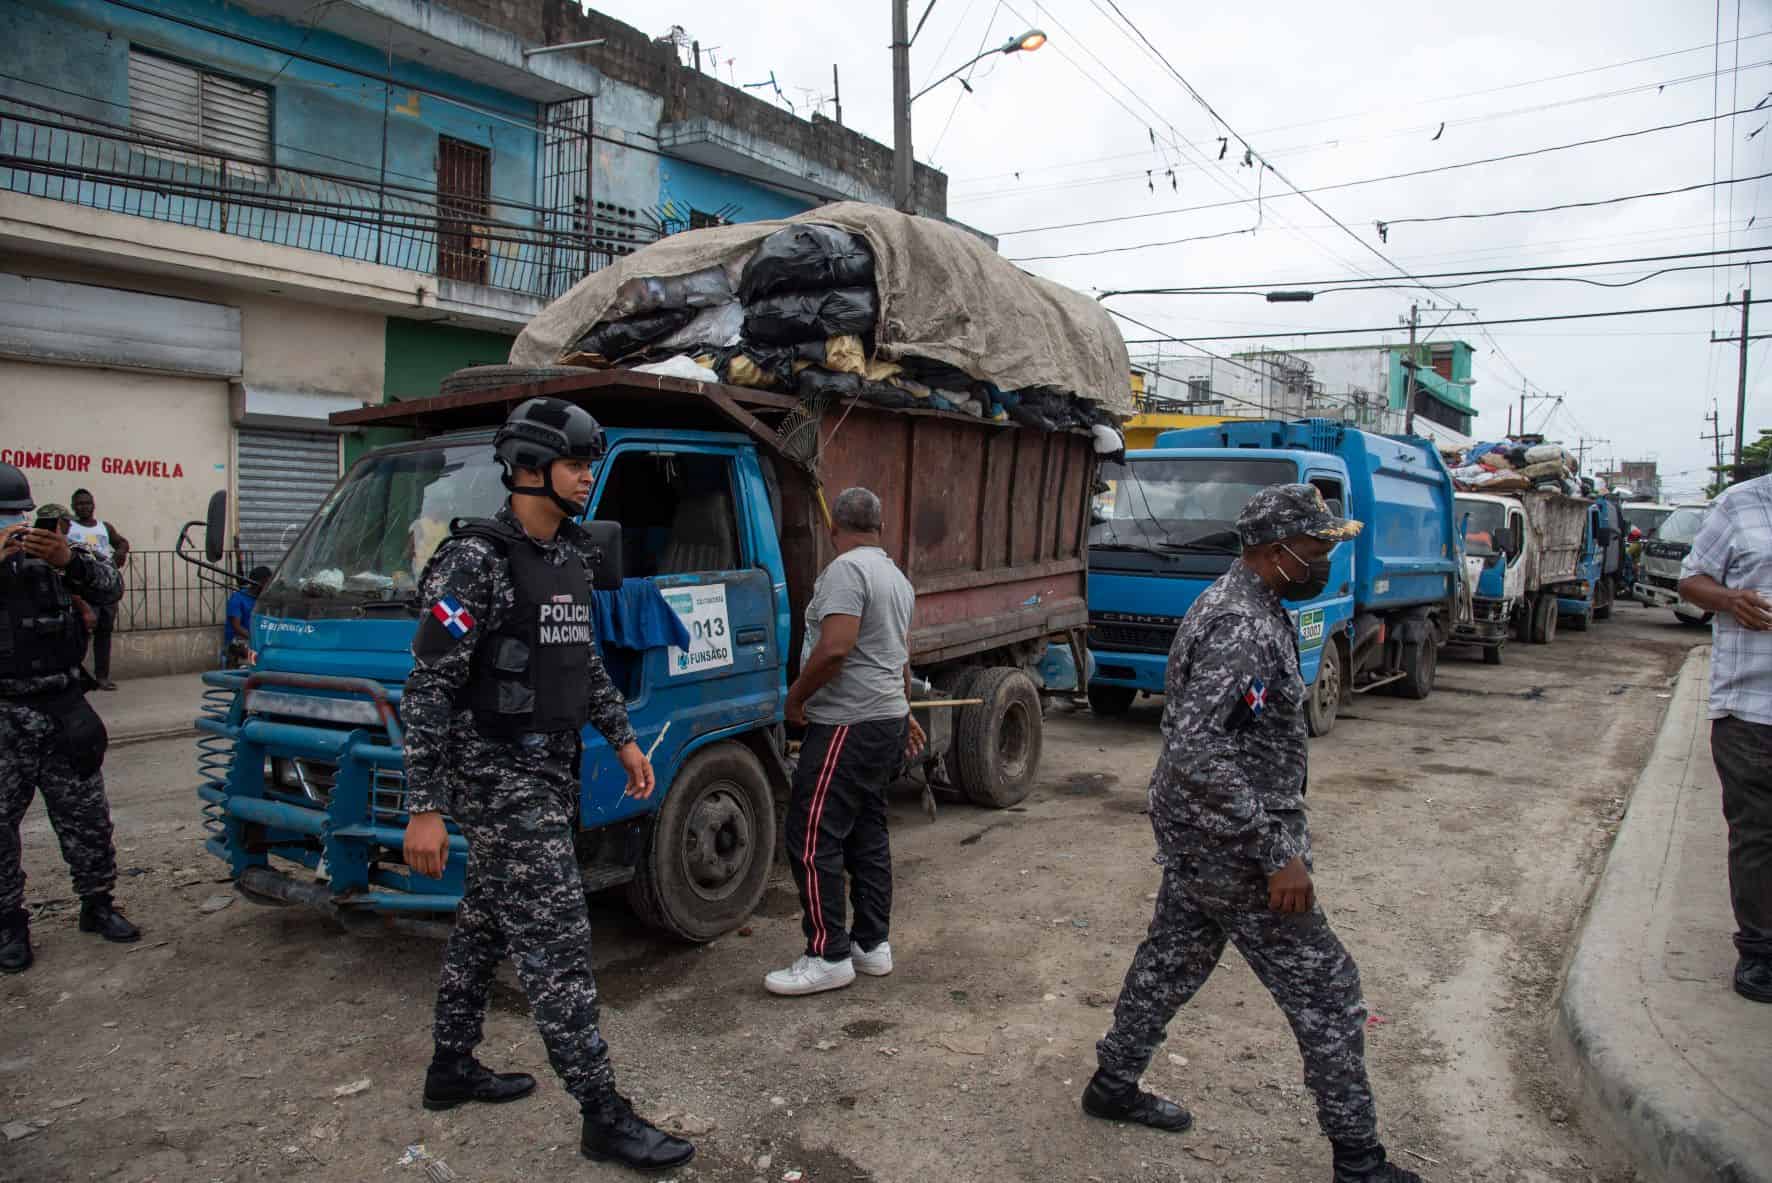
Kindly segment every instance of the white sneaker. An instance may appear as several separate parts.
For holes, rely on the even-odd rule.
[[[851,958],[856,972],[873,976],[887,976],[893,972],[893,961],[891,948],[889,942],[883,941],[871,951],[865,951],[858,945],[852,943]]]
[[[847,987],[855,981],[856,969],[852,958],[833,963],[808,955],[801,957],[790,967],[767,974],[764,980],[765,988],[772,994],[793,996],[810,994]]]

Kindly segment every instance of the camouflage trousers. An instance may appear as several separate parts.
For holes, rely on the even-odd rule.
[[[500,960],[509,955],[554,1069],[570,1095],[582,1103],[604,1096],[615,1087],[607,1046],[599,1030],[599,1001],[590,966],[591,932],[583,887],[574,851],[574,820],[578,790],[579,740],[575,734],[529,735],[508,743],[474,735],[455,738],[449,755],[459,781],[451,796],[451,813],[470,845],[466,884],[441,974],[432,1031],[438,1049],[467,1054],[481,1042],[488,995]]]
[[[1356,1148],[1377,1144],[1376,1113],[1364,1062],[1365,1007],[1357,968],[1318,907],[1307,914],[1279,914],[1268,909],[1265,879],[1253,865],[1233,868],[1209,860],[1205,866],[1171,854],[1148,935],[1136,953],[1117,1003],[1112,1030],[1096,1045],[1101,1071],[1122,1087],[1137,1084],[1176,1013],[1201,988],[1220,961],[1227,941],[1234,944],[1283,1011],[1296,1037],[1304,1064],[1304,1082],[1315,1096],[1320,1128],[1330,1139]]]
[[[33,799],[40,788],[47,812],[78,895],[108,893],[114,886],[116,871],[110,814],[101,770],[83,776],[75,772],[59,744],[61,726],[53,716],[23,703],[0,699],[0,915],[23,907],[25,879],[21,858],[20,826]]]

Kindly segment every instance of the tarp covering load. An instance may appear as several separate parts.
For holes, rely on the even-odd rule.
[[[512,346],[510,364],[532,366],[563,364],[629,368],[687,357],[729,384],[793,393],[857,397],[885,407],[929,407],[1051,430],[1114,423],[1132,414],[1127,347],[1105,310],[1084,295],[1017,269],[976,236],[941,222],[862,203],[838,203],[783,220],[694,230],[662,239],[590,275],[536,316]]]
[[[1462,491],[1497,493],[1517,493],[1535,489],[1551,490],[1573,496],[1590,496],[1607,491],[1601,481],[1578,476],[1578,458],[1561,444],[1537,442],[1527,439],[1475,444],[1463,452],[1444,457],[1457,487]]]

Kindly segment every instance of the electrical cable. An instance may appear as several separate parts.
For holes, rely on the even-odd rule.
[[[1607,318],[1712,309],[1720,307],[1740,307],[1740,301],[1694,304],[1608,311],[1494,319],[1463,322],[1450,326],[1455,329],[1482,328],[1499,325],[1537,323]],[[1354,335],[1368,333],[1392,333],[1399,330],[1394,326],[1374,327],[1189,337],[1165,337],[1146,339],[1127,339],[1127,345],[1171,342],[1192,344],[1201,341],[1214,341]],[[1772,297],[1749,301],[1755,306],[1772,302]]]
[[[1772,250],[1772,244],[1716,250],[1567,263],[1552,263],[1516,267],[1419,273],[1409,277],[1417,280],[1510,274],[1551,269],[1581,269],[1606,266],[1621,266],[1642,263],[1670,262],[1755,251]],[[1359,279],[1345,277],[1334,279],[1211,284],[1183,287],[1108,290],[1100,293],[1097,298],[1120,295],[1160,295],[1219,294],[1235,292],[1262,293],[1278,289],[1323,289],[1344,284],[1357,283]]]
[[[1723,186],[1732,186],[1772,177],[1772,172],[1747,177],[1733,178],[1724,181],[1704,182],[1682,187],[1580,202],[1564,203],[1548,206],[1469,213],[1400,218],[1383,219],[1378,222],[1379,227],[1388,228],[1402,225],[1436,223],[1452,221],[1477,220],[1498,217],[1536,214],[1607,206],[1643,199],[1688,193]]]
[[[1339,182],[1294,192],[1302,196],[1404,179],[1408,179],[1601,144],[1733,118],[1751,112],[1743,110],[1693,119],[1558,145],[1351,181]],[[1068,229],[1087,228],[1220,208],[1249,201],[1216,203],[1066,223],[993,232],[999,238]]]
[[[1648,83],[1625,89],[1575,97],[1535,106],[1488,113],[1445,122],[1445,127],[1461,127],[1587,103],[1602,101],[1712,78],[1710,73]],[[1034,193],[1058,191],[1108,184],[1136,177],[1136,173],[1122,172],[1073,179],[1042,186],[1016,185],[968,192],[963,189],[952,194],[956,202],[984,202]],[[1277,159],[1334,147],[1343,147],[1391,140],[1435,130],[1440,124],[1426,124],[1371,136],[1310,142],[1273,150],[1263,154],[1268,159]],[[1748,69],[1772,65],[1772,58],[1744,66]]]

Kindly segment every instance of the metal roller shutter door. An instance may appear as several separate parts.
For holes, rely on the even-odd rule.
[[[339,437],[333,433],[241,428],[238,433],[239,534],[241,547],[251,554],[253,562],[275,567],[336,482],[339,474]]]

